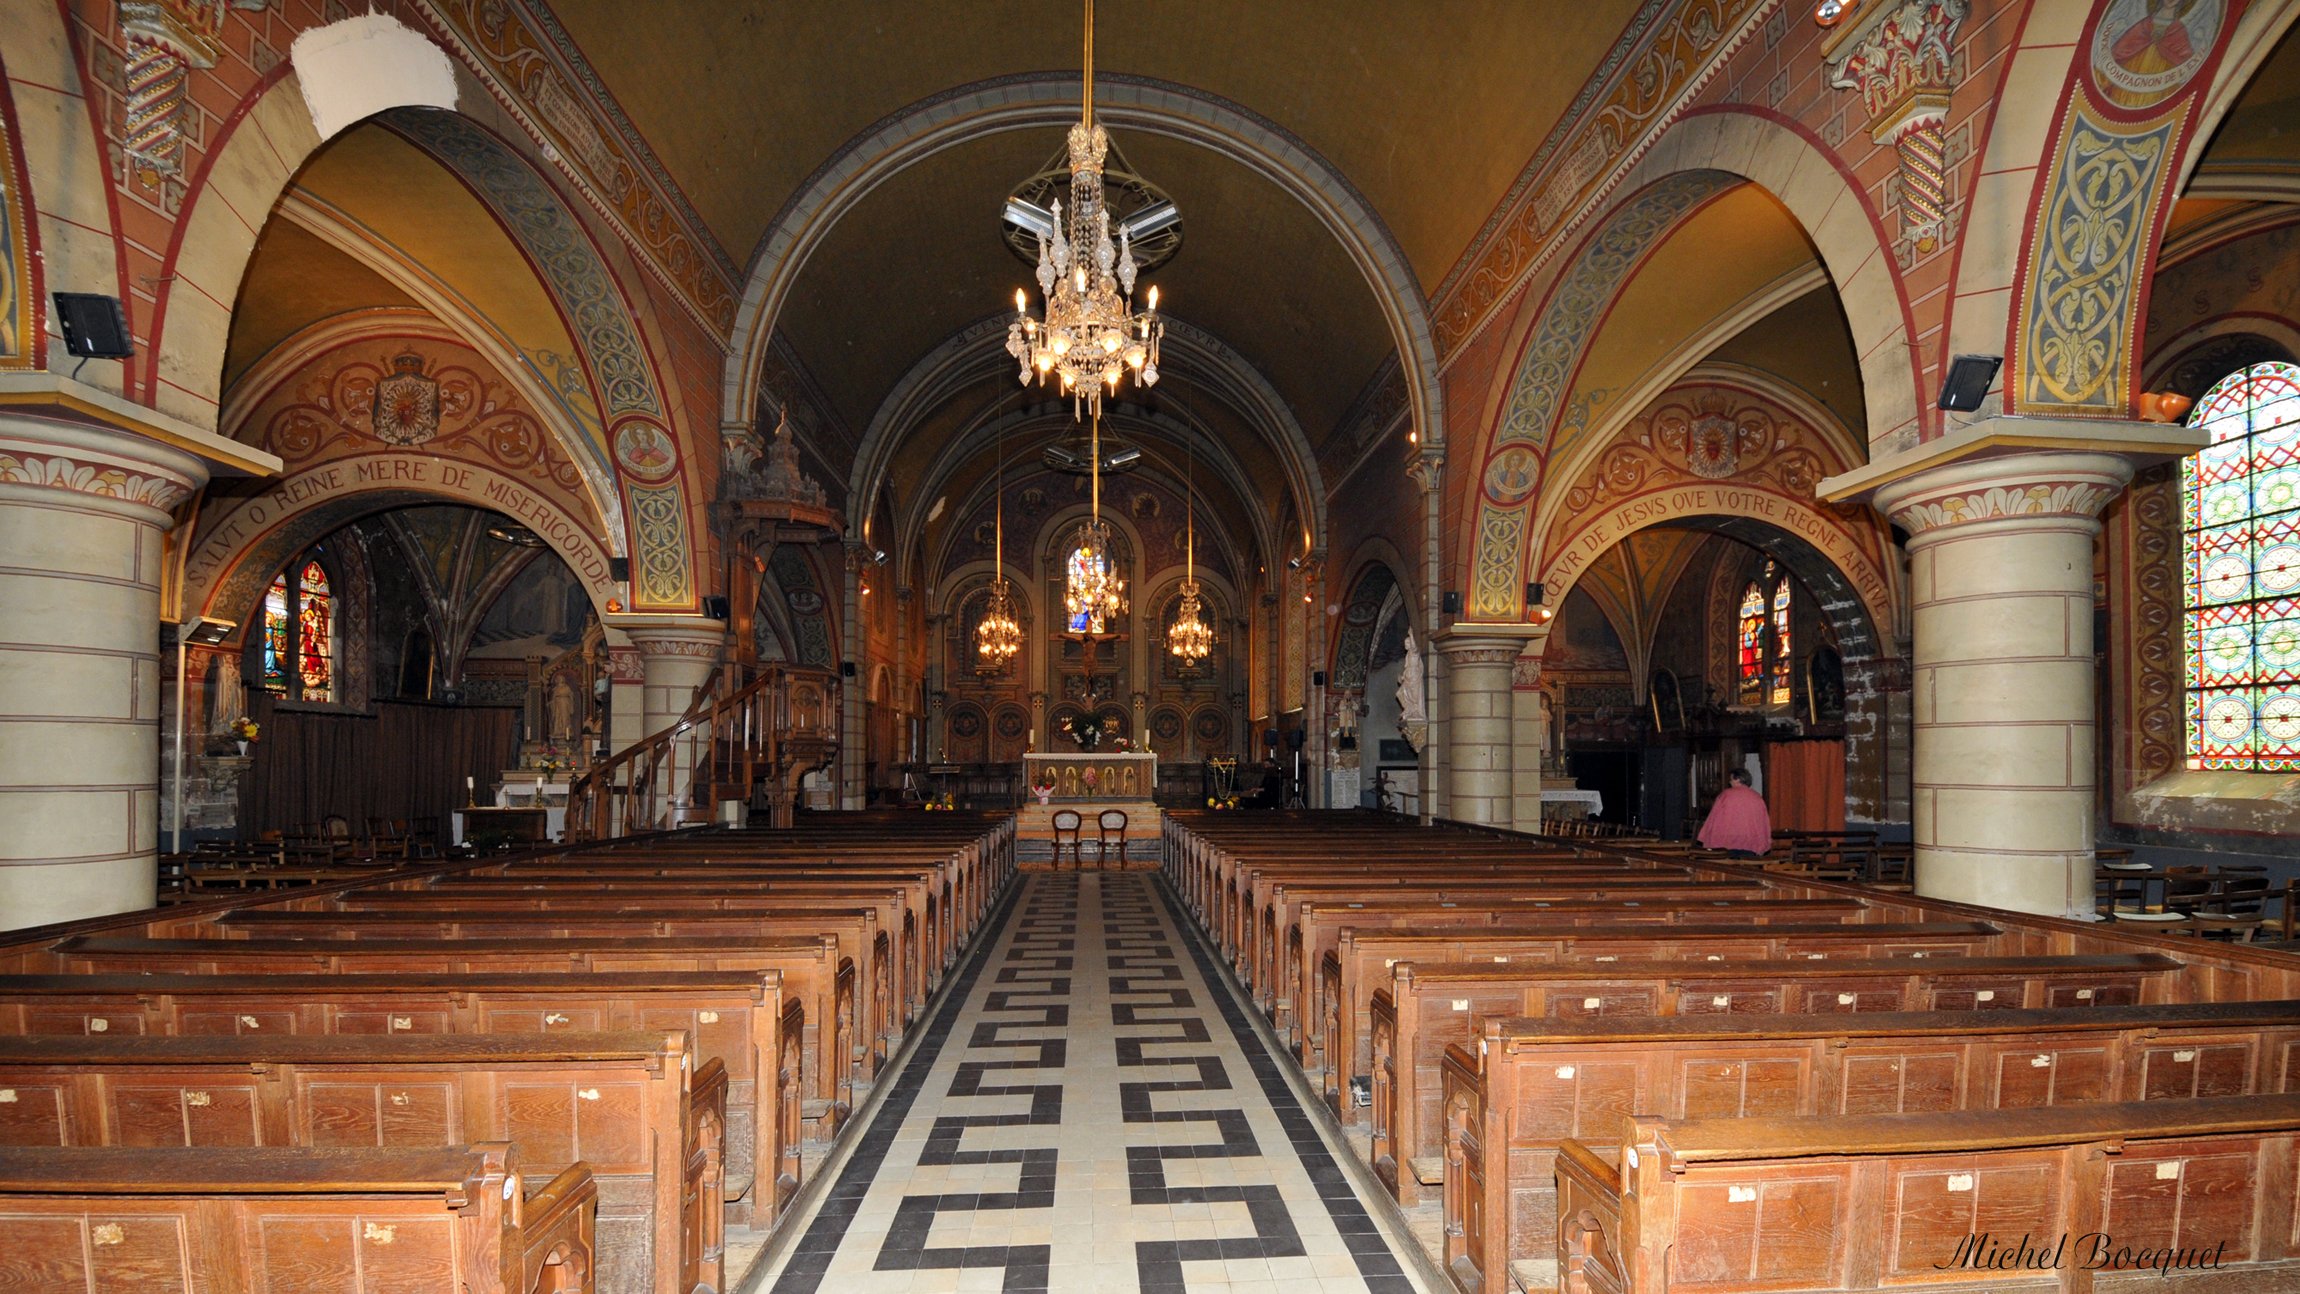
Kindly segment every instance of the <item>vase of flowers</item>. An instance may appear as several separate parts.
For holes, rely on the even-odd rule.
[[[1077,712],[1065,720],[1063,731],[1085,752],[1094,751],[1102,736],[1102,727],[1093,715]]]
[[[251,744],[260,737],[260,725],[244,715],[233,720],[229,726],[236,743],[239,755],[244,756],[248,755]]]
[[[1046,779],[1043,783],[1034,784],[1031,789],[1035,795],[1040,806],[1047,806],[1056,788],[1056,784],[1052,778],[1051,774],[1045,774]]]

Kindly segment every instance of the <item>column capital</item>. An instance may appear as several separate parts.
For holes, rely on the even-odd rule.
[[[2193,453],[2208,444],[2208,432],[2176,424],[2120,419],[2059,419],[2003,415],[1979,418],[1946,435],[1819,482],[1816,491],[1821,500],[1832,503],[1876,499],[1897,482],[1952,464],[2056,452],[2118,456],[2134,468]]]
[[[1546,639],[1546,627],[1506,623],[1457,623],[1433,636],[1432,647],[1455,664],[1505,664],[1515,660],[1528,644],[1538,636]]]
[[[697,617],[641,617],[617,616],[608,618],[608,626],[622,631],[644,657],[683,656],[716,660],[729,638],[725,622]]]
[[[1912,542],[1938,531],[1984,523],[2096,522],[2103,509],[2131,481],[2135,463],[2127,456],[2105,453],[2051,451],[1955,460],[1891,482],[1875,491],[1874,505],[1910,534]]]
[[[194,455],[129,432],[102,427],[17,416],[0,416],[0,485],[57,491],[97,499],[145,513],[142,519],[165,528],[172,523],[172,511],[205,484],[210,474],[207,465]]]

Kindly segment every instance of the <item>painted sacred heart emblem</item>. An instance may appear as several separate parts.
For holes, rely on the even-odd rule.
[[[437,436],[440,414],[440,383],[422,373],[422,357],[405,353],[394,360],[394,373],[377,382],[371,423],[377,437],[386,443],[403,447],[423,444]]]
[[[1722,479],[1732,475],[1736,467],[1736,426],[1730,419],[1716,415],[1707,415],[1695,419],[1688,435],[1686,449],[1687,468],[1696,476],[1706,479]]]

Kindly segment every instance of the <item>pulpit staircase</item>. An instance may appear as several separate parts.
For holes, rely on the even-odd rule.
[[[838,680],[832,672],[773,665],[748,672],[724,664],[714,670],[678,721],[590,768],[570,786],[566,828],[568,840],[602,840],[708,822],[722,802],[737,801],[766,814],[772,827],[791,826],[801,778],[832,761],[837,746]]]

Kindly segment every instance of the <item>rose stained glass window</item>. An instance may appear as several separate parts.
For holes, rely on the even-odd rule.
[[[2236,371],[2203,395],[2189,422],[2210,432],[2211,443],[2182,464],[2186,765],[2201,770],[2300,772],[2300,366],[2264,362]]]
[[[1773,635],[1768,702],[1775,705],[1788,704],[1792,698],[1792,677],[1793,643],[1791,627],[1792,611],[1791,582],[1784,576],[1775,586],[1771,604]]]
[[[1762,699],[1764,680],[1764,651],[1767,620],[1764,594],[1759,583],[1751,582],[1746,587],[1739,604],[1736,620],[1738,699],[1744,704],[1756,704]]]

